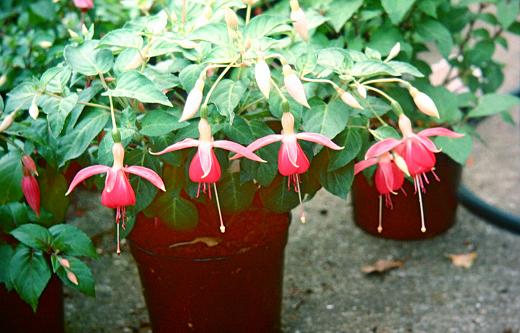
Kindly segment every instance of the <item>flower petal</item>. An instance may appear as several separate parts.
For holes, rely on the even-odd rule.
[[[75,176],[69,187],[69,188],[65,195],[69,195],[74,188],[80,183],[86,179],[94,175],[108,172],[111,168],[107,166],[103,165],[94,165],[85,168],[79,171]]]
[[[464,136],[464,134],[458,133],[442,127],[435,127],[433,128],[429,128],[419,132],[418,135],[426,137],[433,136],[445,136],[455,138],[459,138]]]
[[[365,159],[368,159],[376,157],[382,154],[391,150],[397,146],[402,143],[402,140],[398,140],[393,138],[387,138],[372,145],[367,151],[365,155]]]
[[[155,155],[161,155],[170,152],[187,148],[199,146],[199,141],[194,139],[188,138],[185,139],[170,146],[159,152],[151,152],[150,150],[150,154]]]
[[[238,154],[252,160],[259,162],[267,162],[256,155],[256,154],[252,153],[252,150],[232,141],[224,140],[219,140],[214,142],[213,141],[213,146],[216,148],[224,149]]]
[[[325,136],[317,133],[305,132],[300,133],[296,134],[296,138],[302,140],[313,142],[329,148],[335,150],[340,150],[344,148],[339,146]]]
[[[271,134],[258,139],[254,141],[254,142],[247,146],[247,151],[248,149],[251,153],[267,145],[271,144],[275,142],[281,141],[282,137],[282,135],[278,134]],[[234,160],[243,156],[239,154],[229,158],[232,160]]]
[[[131,167],[126,167],[125,166],[124,171],[141,177],[147,180],[162,191],[165,191],[165,186],[162,180],[158,174],[154,171],[148,168],[140,166],[129,166]]]
[[[354,175],[356,175],[360,172],[367,168],[372,166],[376,164],[378,160],[376,159],[378,158],[371,158],[369,159],[360,161],[354,165]]]
[[[437,148],[433,142],[427,137],[418,135],[413,135],[415,136],[411,139],[414,140],[414,139],[420,142],[425,148],[434,153],[437,153],[441,151],[441,150]]]
[[[207,142],[203,142],[203,144],[200,144],[198,150],[197,154],[198,154],[200,160],[200,164],[203,171],[203,174],[201,178],[205,178],[206,177],[210,174],[213,164],[212,151],[213,147],[212,149],[211,143]]]

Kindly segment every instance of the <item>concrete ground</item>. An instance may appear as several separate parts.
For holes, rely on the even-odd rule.
[[[308,205],[309,223],[303,226],[296,221],[292,222],[286,256],[283,308],[283,327],[285,332],[472,332],[520,333],[520,238],[489,225],[463,208],[459,209],[455,226],[446,233],[432,240],[416,242],[401,242],[378,239],[364,233],[352,224],[350,200],[343,201],[321,190]],[[71,290],[66,290],[66,325],[68,333],[151,332],[135,264],[127,247],[120,257],[114,255],[112,213],[99,205],[99,193],[80,192],[75,198],[75,209],[86,212],[81,216],[71,217],[71,221],[95,237],[95,242],[103,256],[91,264],[97,283],[97,298],[89,298]],[[486,139],[486,144],[476,143],[471,162],[464,170],[464,183],[488,201],[520,215],[520,143],[519,128],[502,123],[499,118],[491,118],[479,125],[479,133]],[[365,275],[360,268],[379,259],[405,260],[404,267],[379,275]],[[506,71],[508,84],[502,89],[509,90],[519,86],[518,39],[513,39],[512,61]],[[467,269],[453,266],[447,255],[476,251],[478,256],[471,268]],[[514,118],[520,119],[517,109]]]

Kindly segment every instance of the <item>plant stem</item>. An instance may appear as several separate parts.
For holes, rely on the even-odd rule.
[[[116,131],[117,131],[117,126],[116,122],[114,109],[113,106],[112,96],[109,95],[110,107],[111,115],[113,130]]]
[[[376,79],[363,82],[361,82],[361,84],[366,85],[368,85],[376,83],[390,83],[392,82],[401,83],[406,86],[407,89],[410,85],[410,83],[404,80],[397,78],[385,78],[383,79]]]
[[[216,80],[211,87],[207,95],[206,96],[203,104],[202,107],[207,106],[210,97],[213,92],[218,84],[229,70],[232,66],[236,59],[234,61],[225,67],[224,69]]]
[[[11,144],[11,145],[22,153],[22,155],[25,155],[25,153],[23,149],[13,140],[6,136],[2,135],[0,135],[0,138],[7,142],[7,143]]]
[[[252,7],[251,4],[248,4],[246,12],[246,18],[245,25],[247,26],[249,23],[251,15],[251,11]]]
[[[281,98],[282,100],[282,102],[287,101],[287,99],[284,95],[280,88],[275,81],[271,78],[270,79],[271,83],[272,83],[275,88],[275,89]]]
[[[365,88],[369,90],[373,91],[377,93],[386,99],[390,102],[392,103],[396,103],[396,101],[391,97],[387,94],[381,90],[371,86],[366,85]]]
[[[326,79],[314,79],[303,77],[301,77],[302,80],[308,82],[323,83],[327,83],[332,85],[335,89],[339,89],[340,88],[337,84],[330,80]]]
[[[185,25],[186,19],[186,4],[187,0],[182,0],[181,17],[181,31],[184,32]]]

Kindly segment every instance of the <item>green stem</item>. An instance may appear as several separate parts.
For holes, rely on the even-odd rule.
[[[210,89],[207,95],[206,96],[203,104],[202,107],[207,107],[207,105],[211,96],[211,95],[216,88],[218,84],[233,65],[234,63],[237,59],[236,58],[233,62],[226,66],[219,76],[213,84]],[[208,67],[211,68],[213,67]]]
[[[365,88],[369,90],[373,91],[377,93],[386,99],[390,102],[392,103],[396,103],[396,101],[391,97],[387,94],[385,93],[381,90],[371,86],[365,85]]]
[[[112,121],[113,131],[118,131],[117,125],[116,123],[115,114],[113,106],[112,96],[109,95],[110,107],[111,117]]]
[[[301,77],[302,80],[308,82],[323,83],[327,83],[332,85],[335,89],[339,89],[340,88],[337,84],[330,80],[326,79],[314,79],[303,77]]]
[[[23,149],[14,141],[8,137],[3,135],[0,135],[1,140],[2,139],[11,145],[22,153],[22,155],[25,155],[25,153]]]
[[[397,78],[386,78],[382,79],[376,79],[363,82],[359,82],[364,85],[368,85],[376,83],[390,83],[394,82],[403,84],[407,88],[409,88],[410,84],[410,83],[404,80]]]
[[[247,26],[249,23],[251,15],[251,11],[252,7],[251,4],[248,4],[246,12],[246,18],[245,25]]]
[[[280,88],[275,81],[271,78],[270,79],[271,83],[272,83],[275,88],[275,89],[281,98],[283,103],[287,101],[287,99],[284,95]]]

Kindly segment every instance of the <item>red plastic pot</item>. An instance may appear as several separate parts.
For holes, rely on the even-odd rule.
[[[454,224],[458,203],[456,193],[459,184],[462,171],[462,166],[454,161],[444,154],[438,154],[435,172],[440,178],[439,182],[430,176],[430,184],[426,185],[427,192],[423,195],[423,199],[426,228],[426,232],[421,232],[420,217],[420,208],[418,198],[414,192],[414,188],[411,182],[406,181],[403,187],[407,195],[400,193],[396,196],[392,195],[393,209],[386,208],[383,203],[382,216],[383,228],[382,232],[378,234],[379,195],[374,186],[369,184],[364,176],[360,174],[355,178],[352,190],[352,197],[354,221],[362,229],[368,233],[378,237],[401,240],[419,240],[433,237],[446,231]]]
[[[38,307],[36,312],[33,312],[31,307],[21,299],[15,291],[8,292],[3,285],[0,285],[0,332],[19,333],[64,333],[64,314],[62,284],[58,278],[53,276],[40,298]]]
[[[189,332],[249,332],[279,332],[283,278],[284,250],[287,240],[289,221],[289,214],[275,214],[260,208],[253,208],[249,211],[233,215],[225,216],[227,231],[223,234],[218,231],[218,218],[212,209],[199,208],[199,224],[195,230],[181,231],[173,229],[156,218],[147,218],[143,215],[139,215],[129,239],[131,251],[137,263],[153,330],[154,333]]]

